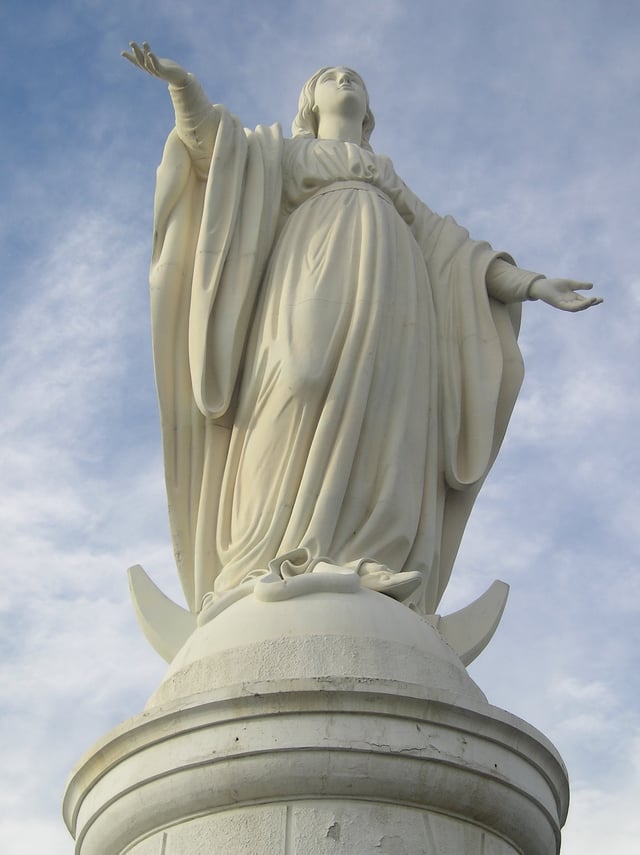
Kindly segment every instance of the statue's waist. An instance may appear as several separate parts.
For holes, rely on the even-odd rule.
[[[353,180],[339,180],[318,188],[305,202],[326,194],[351,189],[375,193],[378,197],[389,204],[393,207],[393,203],[388,195],[377,186],[365,181]]]

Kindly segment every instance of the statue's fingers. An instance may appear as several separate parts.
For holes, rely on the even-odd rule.
[[[591,298],[582,298],[580,302],[575,306],[575,311],[580,311],[602,303],[602,298],[596,297]]]
[[[155,75],[160,76],[160,73],[158,65],[158,60],[155,54],[150,51],[147,55],[147,66]]]
[[[145,63],[140,61],[136,56],[128,53],[122,50],[121,55],[134,65],[134,66],[140,70],[150,73]]]
[[[145,68],[152,74],[156,76],[160,76],[158,58],[155,53],[152,52],[148,42],[143,42],[142,45],[144,51],[145,61]]]
[[[135,56],[138,63],[143,68],[145,64],[145,59],[144,54],[139,45],[134,42],[130,42],[130,47],[132,51]]]
[[[571,287],[573,291],[580,290],[591,290],[593,287],[593,283],[585,282],[580,282],[574,281],[576,282],[572,282]]]

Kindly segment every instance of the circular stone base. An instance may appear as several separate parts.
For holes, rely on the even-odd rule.
[[[460,662],[431,625],[401,605],[381,595],[362,590],[352,594],[315,594],[271,604],[246,597],[197,630],[181,650],[143,714],[114,730],[78,765],[66,789],[64,816],[76,840],[76,855],[162,855],[264,855],[281,852],[293,855],[363,855],[370,853],[429,855],[556,855],[567,808],[568,788],[563,764],[548,740],[524,722],[489,705]]]

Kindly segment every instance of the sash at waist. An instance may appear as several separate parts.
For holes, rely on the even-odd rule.
[[[376,193],[381,199],[389,204],[393,207],[393,203],[386,193],[376,186],[365,181],[351,180],[339,180],[320,188],[304,201],[309,201],[317,197],[329,193],[349,189],[362,190]]]

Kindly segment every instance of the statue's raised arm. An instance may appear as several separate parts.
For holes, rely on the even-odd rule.
[[[196,77],[173,60],[160,58],[153,52],[146,41],[141,44],[130,42],[130,52],[122,51],[121,55],[136,67],[169,84],[169,92],[174,107],[177,133],[192,161],[198,175],[202,179],[207,177],[219,122],[219,111],[213,106]]]

